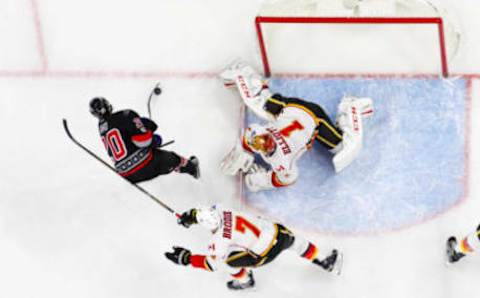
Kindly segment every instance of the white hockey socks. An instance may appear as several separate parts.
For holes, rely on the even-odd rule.
[[[312,261],[317,258],[318,259],[324,259],[326,256],[319,254],[319,252],[316,246],[301,236],[296,235],[293,237],[295,237],[294,241],[292,245],[289,249],[294,251],[297,255],[310,261]]]
[[[475,251],[479,251],[480,249],[480,226],[475,232],[471,233],[464,238],[459,242],[458,242],[456,247],[455,248],[456,251],[466,254],[470,254],[474,252]]]

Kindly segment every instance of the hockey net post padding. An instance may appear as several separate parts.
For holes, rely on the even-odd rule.
[[[451,20],[446,18],[444,13],[440,13],[440,9],[423,0],[401,0],[409,2],[408,7],[402,2],[402,13],[397,9],[384,14],[380,13],[368,15],[364,11],[361,16],[358,11],[354,13],[350,10],[332,12],[332,10],[325,10],[319,5],[323,0],[304,0],[297,2],[308,5],[284,8],[275,7],[280,1],[274,1],[274,5],[266,6],[255,19],[255,23],[260,53],[265,75],[269,77],[272,73],[272,61],[288,60],[288,55],[296,55],[284,49],[285,54],[276,57],[269,52],[274,52],[280,38],[277,36],[269,39],[266,35],[279,35],[283,31],[311,31],[304,35],[303,41],[293,40],[290,45],[284,42],[280,47],[290,47],[301,42],[305,42],[305,47],[316,48],[308,42],[316,42],[317,35],[327,40],[310,53],[304,52],[300,54],[307,59],[312,59],[323,51],[325,47],[332,46],[339,39],[345,38],[345,34],[336,30],[341,27],[345,31],[351,30],[351,35],[344,43],[331,50],[332,57],[325,56],[320,59],[324,61],[347,58],[348,53],[336,55],[337,51],[343,48],[348,48],[352,40],[359,40],[364,36],[366,40],[364,43],[372,43],[374,47],[381,47],[381,42],[390,43],[391,49],[410,42],[417,49],[409,50],[416,55],[425,48],[424,58],[417,58],[421,61],[410,62],[414,65],[419,65],[422,60],[434,59],[435,67],[434,74],[439,72],[446,78],[449,73],[448,65],[457,52],[460,40],[460,34],[457,25],[453,25]],[[389,40],[390,36],[402,33],[404,40]],[[278,25],[276,30],[270,29],[270,33],[264,28],[270,25]],[[341,68],[337,73],[347,73],[351,74],[359,71],[349,71]],[[418,40],[409,40],[408,35],[414,35],[418,32],[422,33],[414,37]],[[310,29],[315,25],[325,25],[323,29]],[[361,50],[370,51],[364,46],[356,46],[352,43],[353,48],[364,48]],[[294,59],[290,64],[296,65],[301,59]],[[291,34],[286,38],[295,39],[295,33]],[[375,37],[371,32],[379,32],[379,36]],[[421,9],[411,7],[418,7],[418,3],[422,3]],[[382,33],[379,26],[386,28]],[[327,37],[329,31],[332,38]],[[382,56],[380,51],[376,56]],[[410,69],[402,72],[409,73]],[[334,16],[323,15],[329,13]],[[424,46],[429,42],[430,46]],[[375,60],[370,64],[376,64]],[[325,71],[319,68],[319,72]],[[318,33],[311,33],[316,30]],[[425,29],[427,25],[430,29]]]

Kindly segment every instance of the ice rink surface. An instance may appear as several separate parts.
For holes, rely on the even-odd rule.
[[[142,185],[179,212],[200,204],[219,202],[226,206],[256,210],[255,206],[241,201],[238,180],[221,175],[218,164],[238,136],[242,115],[240,99],[217,82],[215,74],[234,57],[242,57],[260,70],[253,23],[260,1],[224,1],[144,0],[138,1],[0,0],[0,120],[2,136],[0,187],[0,298],[49,297],[129,298],[134,297],[230,297],[445,298],[477,295],[480,259],[477,254],[448,269],[443,262],[444,243],[449,234],[462,235],[474,229],[480,221],[479,185],[480,153],[477,115],[480,111],[480,35],[477,31],[480,5],[474,1],[437,1],[453,11],[459,18],[465,39],[460,53],[450,70],[458,78],[452,84],[459,87],[448,108],[436,104],[432,128],[454,130],[443,123],[460,124],[453,145],[437,129],[429,136],[435,141],[429,161],[436,168],[417,178],[418,184],[432,182],[432,175],[450,174],[458,178],[445,188],[458,186],[460,196],[449,196],[436,214],[397,229],[379,228],[373,233],[356,233],[351,218],[344,218],[351,233],[336,233],[333,228],[323,232],[303,227],[303,214],[290,217],[278,214],[285,224],[313,241],[323,250],[338,248],[345,253],[344,273],[338,277],[331,276],[289,253],[282,254],[277,261],[255,271],[258,287],[249,293],[231,293],[225,287],[226,276],[172,265],[162,254],[174,244],[205,254],[207,233],[197,226],[187,230],[177,225],[174,217],[77,148],[66,137],[60,120],[67,117],[73,134],[103,158],[107,158],[97,132],[96,121],[88,112],[88,101],[95,96],[106,96],[116,108],[132,108],[145,115],[147,98],[154,83],[161,80],[164,93],[153,102],[153,115],[165,140],[176,139],[171,149],[187,156],[194,154],[199,157],[203,176],[199,182],[178,174],[162,177]],[[373,163],[376,152],[391,145],[372,139],[366,145],[361,156]],[[448,161],[433,162],[436,157],[454,156]],[[439,111],[448,111],[455,120],[445,119]],[[435,147],[448,148],[448,154],[439,154]],[[365,128],[379,132],[373,121]],[[439,203],[430,196],[425,198],[431,204]],[[381,177],[381,182],[388,183],[390,177]],[[310,204],[304,204],[305,213],[310,211]],[[412,145],[412,154],[421,149]],[[391,208],[397,208],[394,195]],[[401,174],[393,171],[390,175],[394,177]]]
[[[313,79],[271,79],[270,84],[271,91],[294,97],[303,98],[321,104],[332,119],[336,118],[337,105],[345,94],[372,98],[374,102],[374,116],[363,120],[364,132],[364,147],[376,150],[364,150],[348,170],[335,175],[331,159],[332,155],[318,142],[299,162],[300,178],[293,186],[270,192],[247,193],[246,198],[249,205],[257,207],[263,213],[280,216],[283,221],[293,222],[304,229],[348,233],[366,233],[396,229],[422,221],[451,207],[464,198],[465,188],[468,133],[466,123],[470,97],[466,81],[462,79],[453,80],[414,78],[366,79]],[[258,121],[249,114],[249,123]]]

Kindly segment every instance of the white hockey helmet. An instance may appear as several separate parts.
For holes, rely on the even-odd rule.
[[[245,139],[248,145],[253,151],[263,153],[267,155],[271,154],[275,151],[276,147],[276,143],[272,134],[264,127],[257,124],[250,124],[245,131]]]
[[[207,207],[201,207],[197,209],[196,219],[197,219],[198,224],[211,231],[214,232],[221,226],[222,222],[222,217],[220,211],[215,207],[217,206],[211,206]]]

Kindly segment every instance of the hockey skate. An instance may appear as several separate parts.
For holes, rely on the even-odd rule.
[[[195,156],[191,156],[189,159],[189,160],[192,164],[194,168],[191,174],[195,179],[199,179],[200,178],[200,174],[199,161],[197,157]]]
[[[314,258],[313,263],[320,266],[327,271],[333,273],[340,276],[341,272],[343,263],[343,254],[338,252],[335,248],[328,257],[322,260],[315,259]]]
[[[242,282],[236,279],[232,280],[227,282],[227,287],[232,290],[243,290],[247,289],[252,288],[255,286],[255,281],[253,277],[253,274],[251,270],[249,270],[247,278],[247,280]]]
[[[462,258],[466,255],[465,254],[461,252],[456,251],[455,248],[457,244],[457,240],[456,237],[452,236],[450,237],[449,237],[446,243],[446,257],[448,264],[451,264],[457,262]]]

